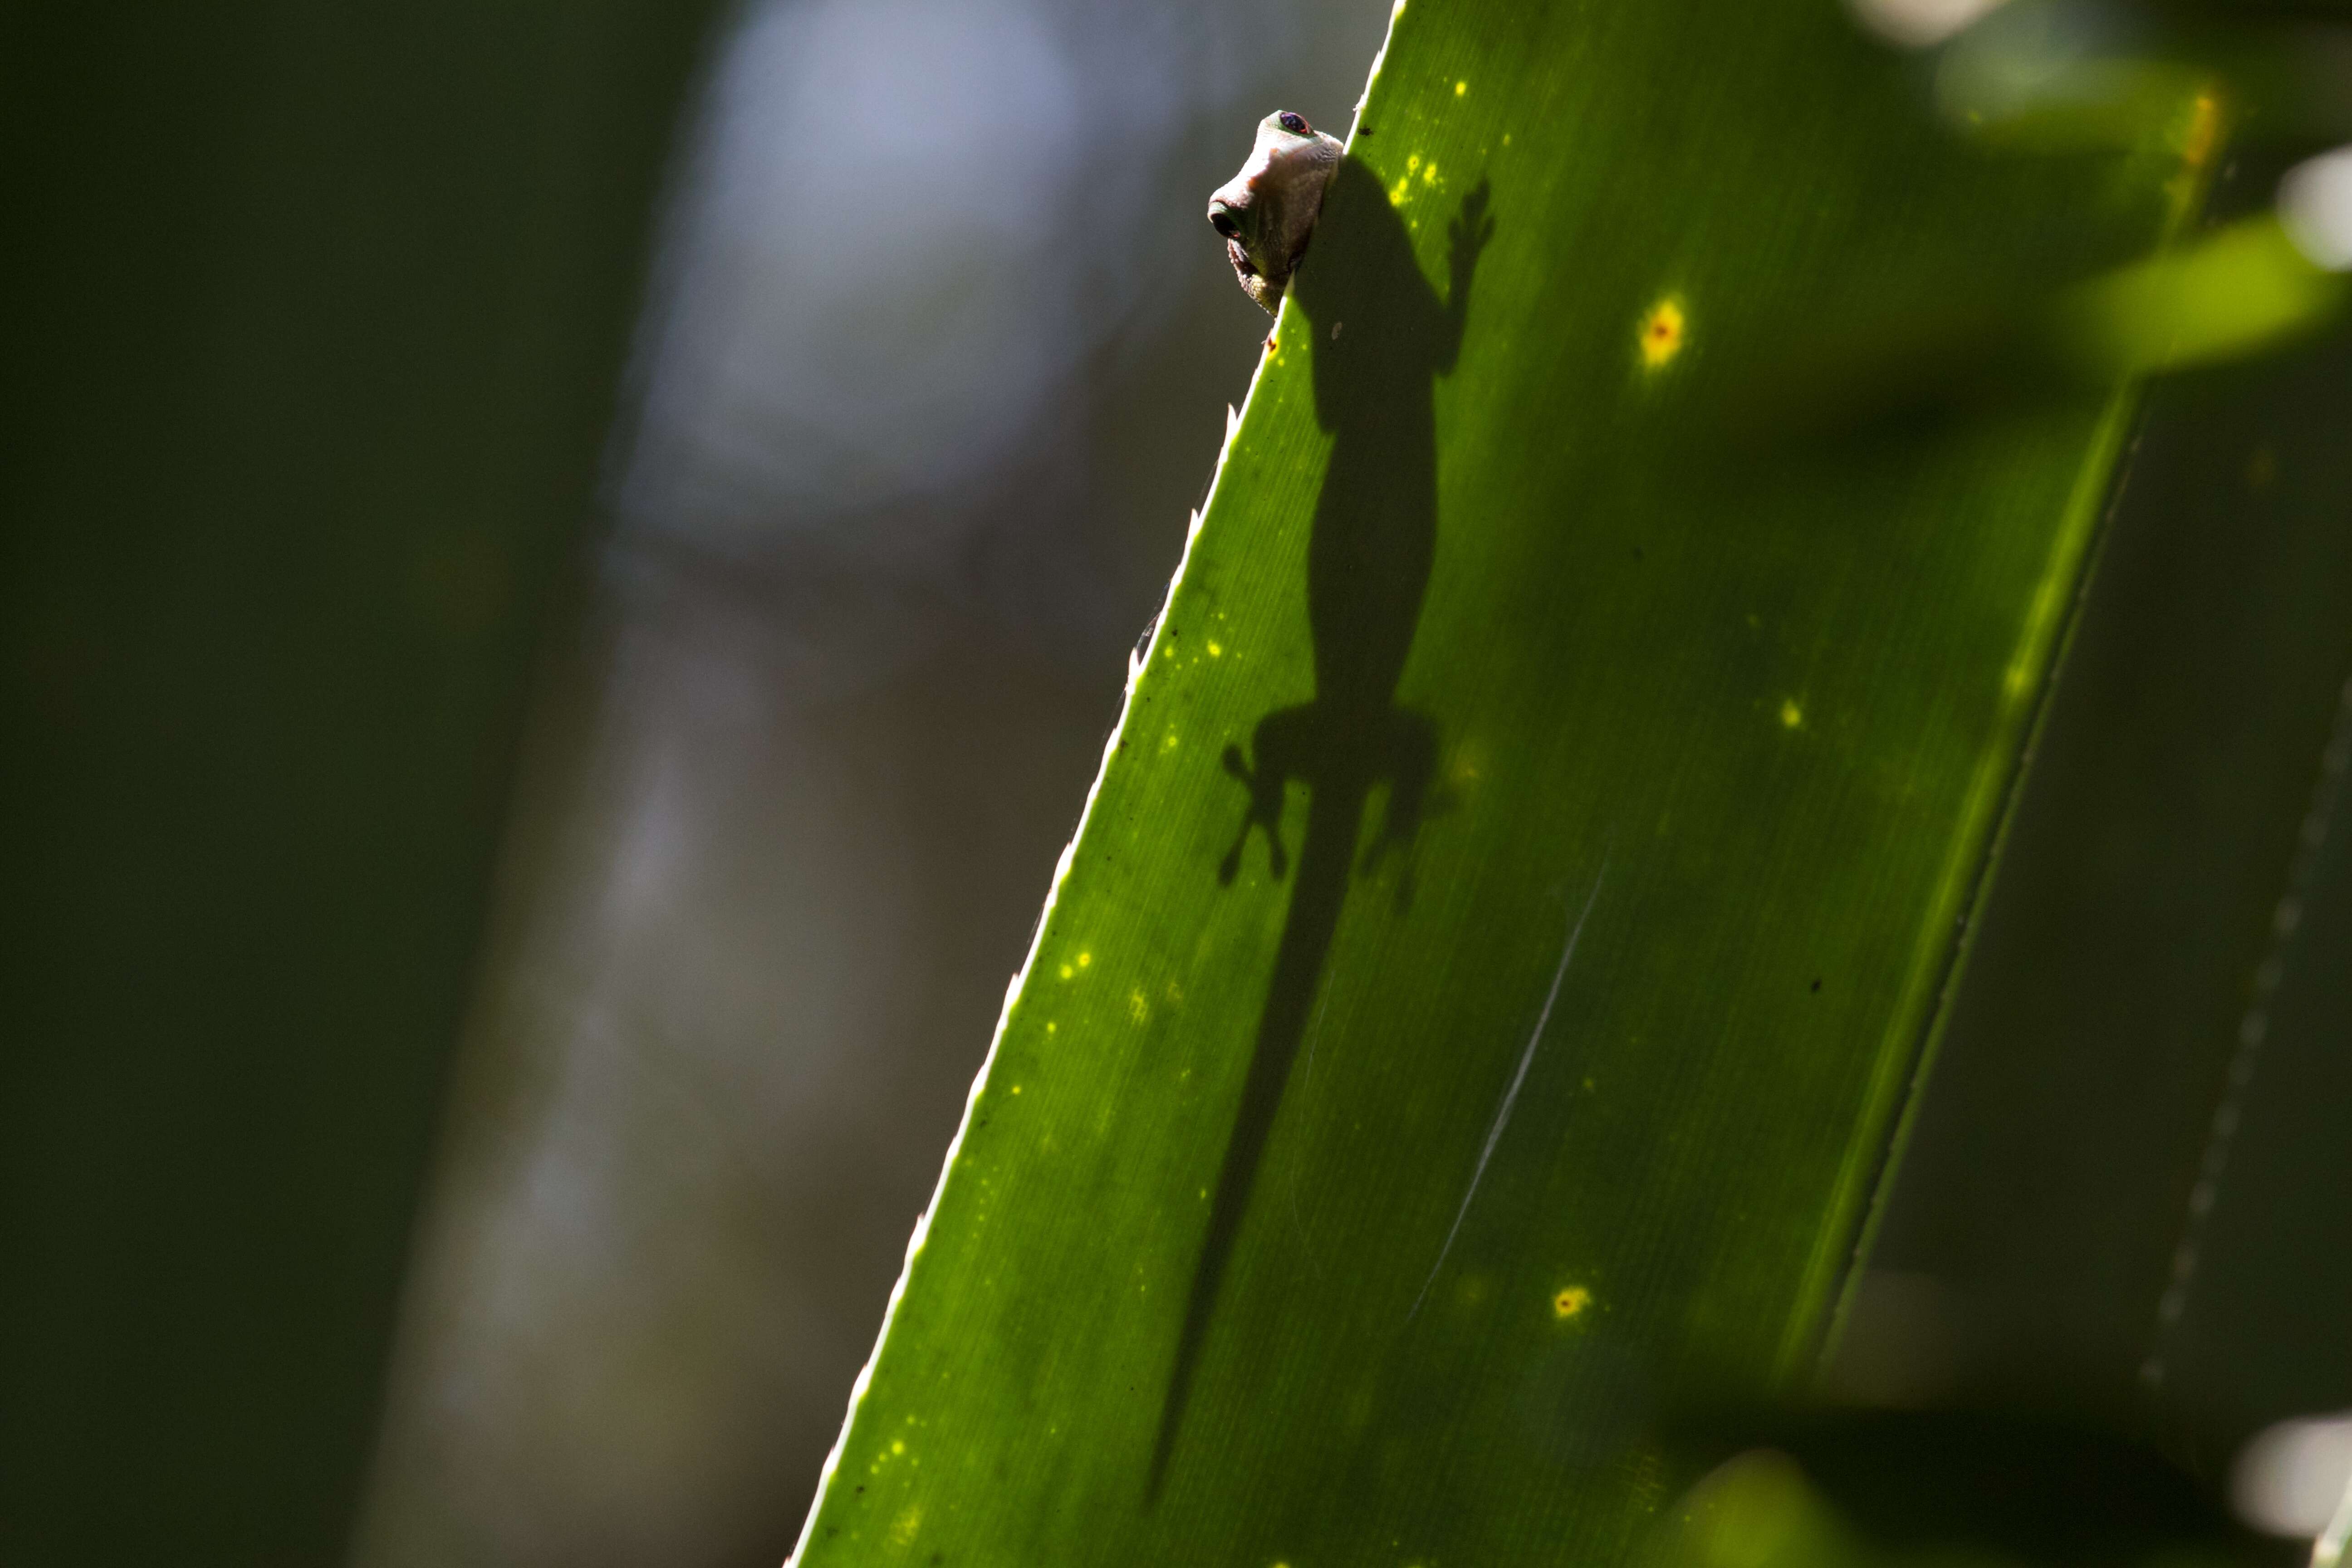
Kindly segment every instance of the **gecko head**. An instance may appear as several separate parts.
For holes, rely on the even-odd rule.
[[[1207,219],[1225,241],[1227,254],[1244,290],[1271,314],[1277,309],[1290,276],[1305,251],[1320,210],[1324,191],[1345,150],[1337,139],[1316,131],[1303,116],[1288,110],[1273,113],[1260,122],[1252,152],[1239,174],[1212,194]]]

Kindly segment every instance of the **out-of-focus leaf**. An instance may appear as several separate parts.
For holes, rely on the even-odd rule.
[[[289,7],[229,2],[198,7],[10,6],[0,47],[0,105],[11,150],[6,522],[0,531],[0,1563],[331,1563],[346,1550],[446,1068],[476,967],[527,691],[590,515],[660,170],[711,5],[595,0],[576,4]]]
[[[2270,213],[2187,240],[2176,247],[2063,288],[2040,288],[2002,301],[1924,302],[1863,330],[1840,330],[1813,343],[1793,342],[1736,385],[1724,416],[1725,437],[1753,460],[1783,450],[1843,453],[1898,436],[1929,434],[1994,416],[2037,408],[2127,382],[2261,354],[2329,326],[2352,295],[2352,278],[2315,266]]]
[[[2325,325],[2342,307],[2352,279],[2319,268],[2298,248],[2273,216],[2243,220],[2171,252],[2119,270],[2075,289],[2057,305],[2055,328],[2063,353],[2085,381],[2117,380],[2245,356]]]

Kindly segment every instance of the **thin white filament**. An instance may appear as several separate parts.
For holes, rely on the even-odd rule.
[[[1454,1245],[1490,1161],[1511,1116],[1517,1100],[1551,1016],[1583,929],[1605,879],[1607,867],[1605,861],[1585,903],[1572,925],[1540,1014],[1491,1125],[1470,1183],[1438,1257],[1407,1317],[1408,1323],[1418,1313]]]

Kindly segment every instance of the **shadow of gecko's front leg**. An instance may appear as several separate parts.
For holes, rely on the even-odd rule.
[[[1312,703],[1277,710],[1263,718],[1254,731],[1251,748],[1255,759],[1255,768],[1238,745],[1228,745],[1222,755],[1224,770],[1248,788],[1250,802],[1235,841],[1221,861],[1218,873],[1220,884],[1230,885],[1235,879],[1252,827],[1263,827],[1267,837],[1271,874],[1278,880],[1287,873],[1288,860],[1281,832],[1287,786],[1293,779],[1310,781],[1313,738],[1319,722],[1318,709]]]

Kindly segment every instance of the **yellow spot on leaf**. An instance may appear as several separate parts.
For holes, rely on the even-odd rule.
[[[1422,171],[1423,183],[1433,186],[1438,182],[1438,165],[1432,160]]]
[[[1163,752],[1172,751],[1179,746],[1179,736],[1171,731],[1164,736],[1162,746]]]
[[[1023,1091],[1023,1086],[1018,1084],[1011,1085],[1010,1093],[1014,1096],[1019,1096]]]
[[[1221,658],[1223,651],[1222,645],[1214,640],[1209,640],[1206,645],[1208,652],[1212,658]]]
[[[1045,1026],[1045,1031],[1049,1036],[1057,1032],[1057,1024],[1050,1021]]]
[[[1553,1299],[1552,1305],[1556,1317],[1563,1321],[1575,1318],[1590,1306],[1592,1293],[1586,1287],[1577,1286],[1562,1289]]]
[[[1144,994],[1139,989],[1129,992],[1129,1008],[1132,1021],[1139,1025],[1148,1022],[1150,1008]]]
[[[1401,205],[1403,202],[1410,190],[1410,175],[1401,177],[1389,190],[1387,195],[1392,206]]]
[[[1786,699],[1780,707],[1780,718],[1784,727],[1794,729],[1801,726],[1803,715],[1801,707],[1791,699]]]
[[[1466,93],[1466,80],[1457,80],[1454,89],[1454,96],[1461,97]]]
[[[1090,966],[1092,960],[1091,952],[1083,952],[1077,956],[1076,963],[1081,969]]]
[[[1423,161],[1420,154],[1414,153],[1408,156],[1406,170],[1408,175],[1417,172],[1420,168]]]
[[[919,1531],[922,1514],[920,1505],[909,1506],[891,1525],[889,1538],[892,1544],[902,1547],[911,1544]]]
[[[1065,963],[1059,966],[1058,973],[1060,978],[1064,980],[1068,980],[1074,977],[1075,971],[1072,965]]]
[[[906,1446],[903,1440],[893,1440],[890,1452],[894,1455],[903,1455],[906,1450]]]
[[[1639,330],[1640,354],[1646,368],[1654,370],[1664,365],[1680,352],[1685,333],[1686,323],[1685,312],[1678,299],[1670,296],[1656,304],[1644,315]]]

